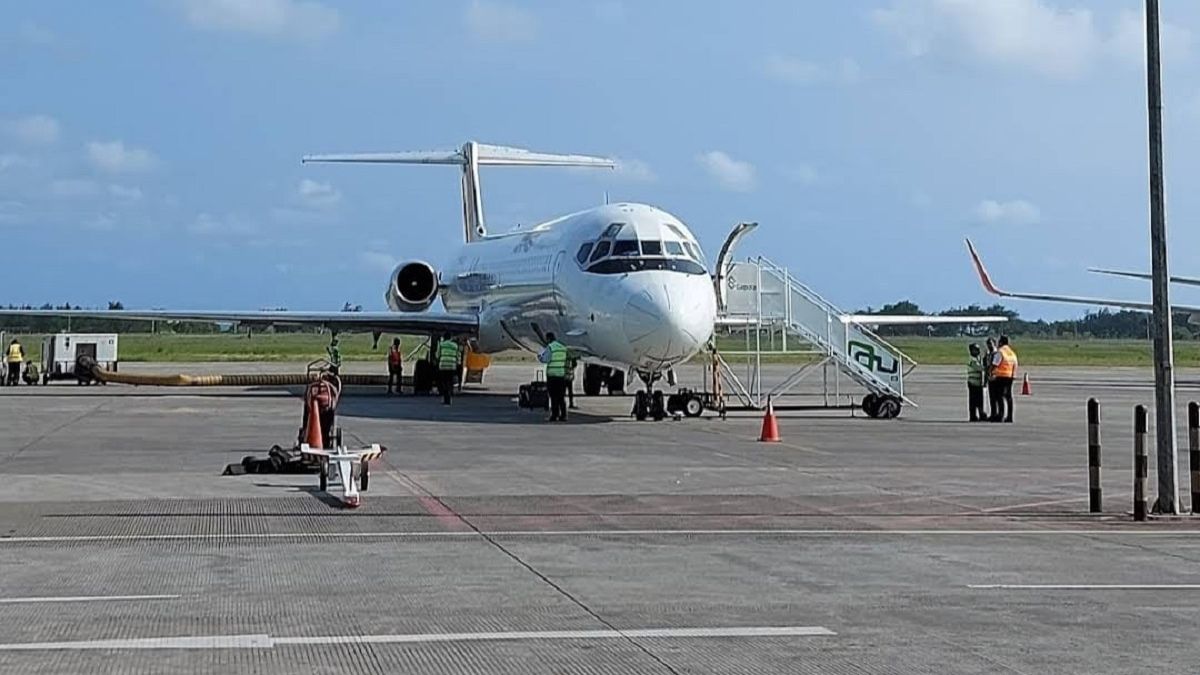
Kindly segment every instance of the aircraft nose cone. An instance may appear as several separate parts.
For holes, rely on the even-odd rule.
[[[624,332],[632,347],[649,361],[669,364],[684,358],[694,351],[707,336],[702,327],[694,326],[696,318],[688,315],[688,308],[680,305],[681,298],[676,298],[665,285],[657,284],[637,290],[630,296],[624,314]],[[712,330],[710,319],[708,329]]]

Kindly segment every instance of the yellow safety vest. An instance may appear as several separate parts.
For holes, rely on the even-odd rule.
[[[11,344],[8,350],[7,357],[7,361],[10,363],[19,363],[23,360],[22,349],[19,344]]]
[[[456,343],[450,340],[443,340],[439,343],[438,350],[438,369],[444,371],[452,371],[457,369],[458,361],[458,347]]]
[[[550,358],[546,365],[546,377],[566,377],[567,368],[568,352],[567,347],[556,340],[546,346],[550,353]]]

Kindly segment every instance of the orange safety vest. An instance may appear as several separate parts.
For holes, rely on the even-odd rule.
[[[1018,364],[1018,360],[1014,351],[1007,345],[999,347],[998,352],[1001,358],[1001,362],[993,368],[992,376],[996,378],[1014,378]]]
[[[402,362],[402,355],[401,350],[395,347],[389,347],[388,361],[389,365],[394,366],[400,365]]]

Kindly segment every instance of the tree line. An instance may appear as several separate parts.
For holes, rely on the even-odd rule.
[[[1149,312],[1103,309],[1087,312],[1081,318],[1049,321],[1043,319],[1031,320],[1022,319],[1017,311],[998,303],[987,306],[973,304],[932,313],[924,311],[916,303],[904,300],[874,309],[869,307],[860,313],[967,317],[974,316],[1004,316],[1009,320],[1003,324],[929,325],[908,325],[880,326],[877,332],[885,336],[912,336],[921,335],[947,337],[1004,333],[1013,336],[1052,338],[1060,337],[1112,339],[1146,339],[1149,335]],[[1173,316],[1175,339],[1188,340],[1200,338],[1200,324],[1190,323],[1191,314],[1177,312]]]

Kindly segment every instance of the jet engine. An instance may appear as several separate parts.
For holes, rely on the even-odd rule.
[[[385,298],[389,307],[394,311],[411,312],[423,311],[432,305],[437,298],[439,287],[437,272],[431,265],[423,261],[408,261],[400,264],[393,270]]]

